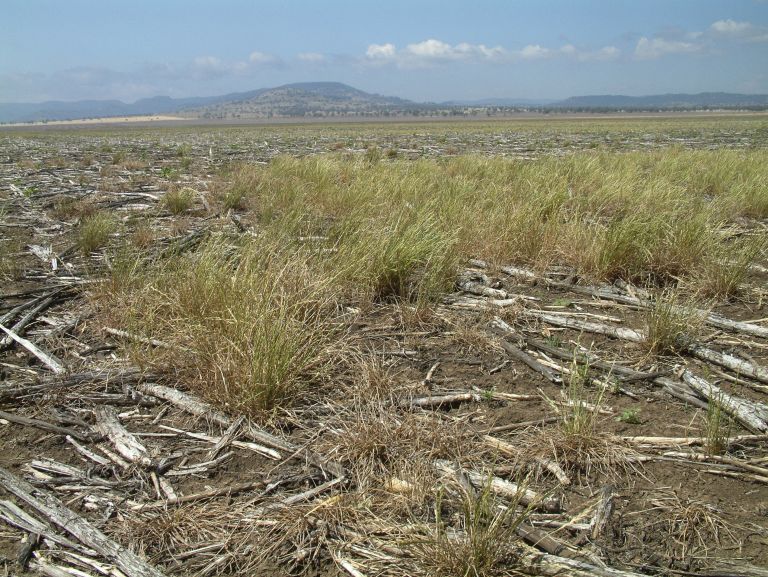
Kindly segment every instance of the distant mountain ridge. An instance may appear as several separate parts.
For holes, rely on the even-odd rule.
[[[208,97],[173,98],[166,96],[158,96],[127,103],[117,100],[84,100],[72,102],[54,101],[39,103],[0,103],[0,122],[7,123],[171,114],[195,118],[234,119],[313,116],[317,117],[383,115],[430,115],[463,114],[467,108],[545,110],[652,110],[737,108],[768,108],[768,95],[762,94],[749,95],[719,92],[708,92],[696,94],[665,94],[641,96],[607,95],[591,95],[571,97],[561,101],[506,98],[492,98],[477,100],[458,100],[439,103],[421,103],[397,97],[369,93],[338,82],[304,82]]]
[[[762,94],[751,95],[720,92],[705,92],[696,94],[676,93],[641,96],[607,95],[592,95],[572,97],[555,103],[550,106],[564,108],[603,108],[626,109],[672,108],[733,107],[768,106],[768,95]]]

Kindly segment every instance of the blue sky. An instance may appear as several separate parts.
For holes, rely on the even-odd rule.
[[[477,0],[471,1],[433,0],[261,0],[3,0],[0,6],[0,102],[118,98],[127,101],[160,94],[175,96],[210,95],[303,81],[336,80],[365,90],[417,100],[435,101],[492,97],[527,98],[561,98],[573,95],[716,91],[768,93],[768,0]]]

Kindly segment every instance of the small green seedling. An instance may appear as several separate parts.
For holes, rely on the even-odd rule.
[[[624,409],[616,419],[617,421],[628,424],[640,424],[641,422],[639,417],[640,409],[636,408],[628,408]]]

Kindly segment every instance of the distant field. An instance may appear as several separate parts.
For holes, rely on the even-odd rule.
[[[170,575],[360,575],[450,577],[509,575],[751,575],[768,565],[765,523],[768,477],[768,115],[707,115],[323,124],[73,127],[0,130],[0,323],[18,337],[0,345],[0,402],[5,412],[3,466],[57,492],[81,515]],[[0,554],[14,556],[21,533],[11,526],[0,533]],[[68,561],[45,541],[39,549],[62,564]],[[133,442],[108,432],[116,421]]]

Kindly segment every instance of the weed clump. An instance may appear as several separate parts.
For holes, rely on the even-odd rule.
[[[89,254],[105,246],[108,242],[110,235],[114,233],[117,228],[117,224],[113,217],[103,212],[96,212],[83,218],[77,230],[77,244],[80,250],[85,254]]]
[[[172,188],[168,190],[163,198],[163,204],[168,211],[175,215],[183,213],[189,210],[193,204],[196,194],[196,193],[193,189],[186,187],[180,188]]]
[[[326,279],[313,276],[302,253],[284,251],[279,245],[252,240],[234,248],[224,243],[212,241],[193,254],[176,256],[133,272],[125,291],[112,285],[117,292],[111,299],[130,299],[131,305],[123,308],[121,324],[147,336],[156,336],[173,344],[170,350],[144,350],[136,353],[142,360],[188,384],[209,400],[243,413],[258,416],[275,408],[291,404],[324,380],[335,358],[331,344],[335,330],[336,305]]]
[[[708,455],[720,455],[728,450],[732,426],[731,420],[724,408],[722,395],[711,398],[707,406],[707,414],[702,433],[704,440],[704,446]]]
[[[515,549],[516,530],[530,515],[532,507],[521,507],[521,500],[525,490],[525,484],[521,482],[518,494],[505,501],[502,508],[493,496],[490,479],[477,490],[467,481],[459,487],[460,505],[454,517],[458,522],[451,525],[446,518],[445,503],[442,492],[437,495],[434,507],[434,525],[428,535],[410,545],[413,554],[419,559],[430,576],[465,577],[485,577],[508,571],[517,561],[518,553]]]
[[[749,273],[750,265],[758,259],[768,246],[768,241],[764,238],[757,238],[738,243],[732,246],[720,245],[711,257],[703,263],[692,282],[701,296],[720,299],[729,299],[735,296],[743,285]]]
[[[646,313],[646,320],[648,328],[646,342],[649,351],[654,354],[674,354],[684,350],[693,343],[704,322],[702,312],[688,305],[682,303],[677,294],[666,290],[656,300]]]

